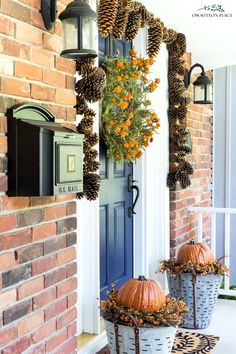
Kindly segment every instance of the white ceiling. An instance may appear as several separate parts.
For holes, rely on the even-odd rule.
[[[192,60],[193,64],[197,62],[202,64],[206,70],[224,66],[232,65],[236,64],[236,1],[234,0],[174,0],[141,0],[144,5],[165,23],[165,25],[185,34],[187,38],[187,50],[192,53]],[[232,17],[208,17],[200,18],[191,16],[196,13],[213,14],[219,14],[221,12],[205,11],[197,11],[205,6],[210,6],[214,4],[221,5],[225,12],[221,14],[232,14]]]

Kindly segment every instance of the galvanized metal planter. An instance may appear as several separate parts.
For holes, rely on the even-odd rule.
[[[184,315],[184,320],[188,322],[181,327],[195,329],[206,328],[210,324],[215,306],[219,290],[223,277],[224,276],[212,274],[206,275],[194,275],[190,273],[180,273],[182,274],[172,275],[168,274],[168,280],[170,296],[177,298],[181,298],[185,301],[186,305],[189,309],[189,312]]]
[[[105,324],[108,341],[109,348],[111,354],[136,354],[147,353],[152,354],[156,353],[163,354],[167,354],[171,353],[177,328],[173,327],[158,327],[146,328],[132,327],[120,325],[115,324],[109,321],[105,320]]]

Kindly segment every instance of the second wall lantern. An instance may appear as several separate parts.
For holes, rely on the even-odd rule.
[[[213,100],[213,82],[205,73],[204,67],[200,64],[197,63],[191,67],[189,71],[187,70],[185,71],[184,80],[184,84],[187,89],[190,84],[191,76],[191,74],[194,68],[199,67],[200,67],[202,71],[200,75],[193,83],[194,89],[194,103],[199,104],[212,104]]]
[[[97,57],[97,50],[96,52],[98,38],[97,17],[96,12],[92,10],[87,0],[75,0],[68,4],[64,11],[60,13],[59,18],[62,22],[63,30],[63,51],[61,52],[61,56],[66,58],[75,60],[79,58],[81,59],[86,58],[93,58]],[[52,12],[55,8],[56,0],[41,0],[41,10],[46,29],[52,28],[48,26]],[[46,1],[48,7],[44,6]]]

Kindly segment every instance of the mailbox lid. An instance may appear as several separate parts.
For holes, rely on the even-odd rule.
[[[81,139],[80,136],[83,135],[76,132],[72,130],[62,126],[60,124],[56,123],[49,122],[45,121],[37,121],[26,119],[28,120],[20,119],[19,120],[18,124],[26,124],[27,126],[31,126],[32,129],[40,130],[42,132],[46,132],[44,133],[51,132],[53,133],[53,135],[61,136],[63,137],[68,135],[70,137],[74,136],[75,139]]]

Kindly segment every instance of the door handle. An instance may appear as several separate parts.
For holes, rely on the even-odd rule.
[[[128,208],[128,216],[131,217],[136,214],[135,209],[135,207],[137,203],[140,196],[140,190],[138,186],[133,184],[133,183],[138,182],[132,179],[132,175],[129,175],[128,178],[128,191],[131,192],[134,190],[136,190],[137,193],[133,203],[132,205],[133,206]]]

